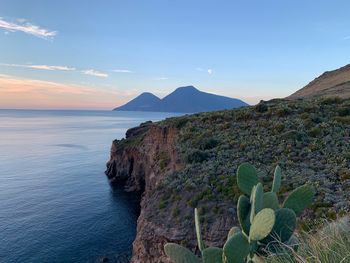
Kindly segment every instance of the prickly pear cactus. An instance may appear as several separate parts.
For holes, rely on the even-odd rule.
[[[268,208],[266,208],[262,210],[254,217],[250,230],[249,237],[249,241],[259,241],[263,239],[269,235],[274,226],[275,222],[275,213],[272,209]]]
[[[279,190],[281,185],[282,171],[280,167],[280,166],[277,165],[275,169],[273,182],[271,191],[275,193],[278,193]]]
[[[246,236],[241,232],[237,232],[226,242],[223,249],[226,260],[227,263],[244,263],[250,251],[250,245]]]
[[[201,262],[206,263],[256,263],[265,262],[259,254],[266,252],[281,254],[287,253],[283,246],[283,243],[296,250],[298,246],[298,239],[293,234],[296,228],[297,220],[297,216],[301,214],[303,210],[311,204],[314,196],[314,192],[312,187],[308,185],[301,186],[293,191],[280,206],[277,195],[281,186],[282,178],[282,170],[278,165],[274,172],[274,176],[271,191],[264,193],[263,185],[260,182],[255,167],[247,163],[244,163],[238,167],[237,176],[237,184],[239,188],[244,194],[239,197],[237,205],[237,216],[240,227],[232,227],[228,234],[227,240],[223,248],[210,247],[206,248],[202,237],[199,217],[197,209],[195,209],[195,228],[197,236],[198,247],[201,253],[201,259],[189,250],[177,244],[171,243],[166,244],[164,248],[166,255],[175,263],[197,263]]]
[[[313,188],[309,185],[303,185],[294,190],[288,197],[285,201],[283,205],[284,208],[289,208],[293,210],[298,217],[301,213],[302,213],[304,209],[311,205],[314,197],[314,193]]]
[[[215,247],[211,247],[204,249],[202,252],[202,262],[205,263],[222,263],[222,261],[223,249]]]
[[[239,198],[237,206],[237,210],[238,220],[241,227],[243,231],[246,235],[249,235],[250,225],[250,216],[251,204],[249,200],[245,195],[241,195]]]
[[[202,251],[205,249],[201,234],[201,230],[200,225],[198,211],[196,207],[195,210],[195,225],[197,240],[198,246],[201,252]]]
[[[259,180],[255,167],[248,163],[243,163],[238,167],[237,174],[237,184],[240,190],[245,194],[249,196],[251,193],[253,187],[259,183]]]
[[[164,247],[165,254],[175,263],[200,263],[201,259],[199,258],[186,248],[174,243],[167,243]]]

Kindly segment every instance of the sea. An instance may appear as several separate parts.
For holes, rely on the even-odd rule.
[[[122,189],[111,186],[104,173],[109,156],[111,141],[123,138],[127,129],[146,121],[157,121],[179,114],[171,113],[159,113],[69,110],[0,110],[0,263],[15,263],[100,262],[108,257],[108,262],[128,262],[136,232],[136,223],[139,210],[139,196],[133,193],[125,193]]]

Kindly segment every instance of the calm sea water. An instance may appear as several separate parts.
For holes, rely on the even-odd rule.
[[[105,164],[109,157],[109,151],[112,140],[123,137],[127,129],[147,120],[159,120],[176,114],[99,111],[44,111],[0,110],[0,263],[22,262],[98,262],[102,256],[107,256],[111,262],[118,262],[118,258],[124,258],[130,254],[132,242],[135,237],[138,199],[132,194],[126,194],[121,190],[111,188],[104,174]]]

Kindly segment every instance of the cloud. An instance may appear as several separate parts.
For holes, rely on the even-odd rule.
[[[32,24],[23,19],[18,19],[17,21],[18,23],[11,22],[5,21],[1,16],[0,18],[0,28],[11,32],[15,32],[19,31],[27,34],[42,38],[48,39],[52,39],[56,36],[58,32],[56,31],[51,31],[49,30]]]
[[[167,80],[169,78],[167,77],[160,77],[156,78],[156,80]]]
[[[56,66],[40,65],[31,65],[30,68],[35,69],[46,70],[55,71],[53,70],[68,71],[73,71],[77,70],[73,67],[61,66]]]
[[[344,39],[342,40],[350,40],[350,36],[346,36],[342,38]]]
[[[115,69],[111,71],[114,71],[112,72],[121,73],[134,73],[132,71],[125,69]]]
[[[62,66],[50,65],[38,65],[14,64],[10,64],[0,63],[1,66],[15,67],[19,67],[26,68],[43,70],[56,71],[74,71],[77,70],[73,67]]]
[[[81,71],[83,74],[88,75],[99,77],[107,78],[108,76],[108,74],[100,72],[97,71],[93,69],[88,69],[90,70],[85,70]]]
[[[0,66],[15,67],[26,68],[39,70],[58,71],[76,71],[78,70],[74,67],[63,66],[55,65],[42,65],[22,64],[12,64],[0,63]],[[93,69],[89,69],[87,70],[82,70],[80,71],[82,74],[94,76],[99,77],[107,78],[108,76],[108,74],[97,71]]]
[[[194,69],[201,72],[206,72],[210,75],[213,74],[213,69],[204,69],[200,67],[198,67]]]

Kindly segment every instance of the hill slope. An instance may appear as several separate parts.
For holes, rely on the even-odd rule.
[[[303,222],[314,223],[310,220],[324,217],[335,218],[350,210],[350,131],[350,100],[332,99],[327,98],[307,100],[274,100],[261,103],[253,107],[244,107],[239,109],[197,114],[168,119],[158,123],[145,123],[138,128],[128,131],[126,139],[113,141],[111,154],[106,173],[111,181],[122,186],[128,191],[142,191],[141,212],[138,220],[137,235],[133,245],[133,262],[169,262],[163,251],[163,245],[167,242],[181,243],[195,252],[196,240],[193,218],[193,207],[198,207],[203,228],[202,232],[205,243],[211,246],[222,246],[227,236],[230,227],[236,224],[236,203],[240,193],[237,187],[235,175],[238,165],[248,161],[258,168],[260,179],[266,184],[271,184],[275,165],[279,164],[283,171],[283,180],[280,197],[307,181],[315,186],[317,193],[315,204],[303,214]]]
[[[114,109],[114,110],[133,111],[143,111],[166,112],[177,112],[190,113],[212,111],[219,110],[236,108],[249,105],[248,104],[238,99],[230,98],[200,91],[192,86],[187,86],[178,88],[173,92],[162,99],[157,98],[157,97],[150,93],[148,93],[147,107],[146,108],[144,100],[140,100],[140,96],[126,104],[120,107]],[[153,99],[150,99],[150,96],[153,96]],[[150,100],[153,103],[149,103]]]
[[[350,98],[350,64],[345,66],[338,69],[332,71],[328,71],[324,73],[312,81],[307,85],[293,94],[288,97],[288,99],[306,98],[315,97],[335,97],[335,96],[343,98]]]

